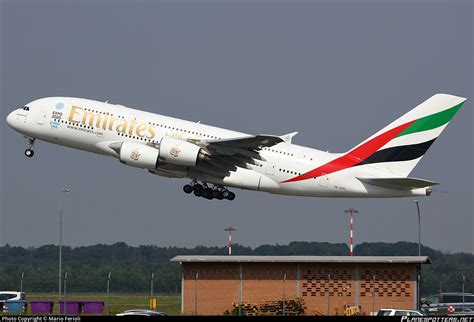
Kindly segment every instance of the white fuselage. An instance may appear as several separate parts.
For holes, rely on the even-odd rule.
[[[37,100],[27,104],[29,110],[17,109],[8,116],[7,121],[12,128],[28,137],[68,147],[110,156],[117,157],[117,153],[109,146],[115,142],[131,142],[152,145],[160,141],[164,137],[168,137],[195,142],[206,141],[215,141],[245,136],[247,134],[134,109],[123,106],[86,99],[63,97],[51,97]],[[400,197],[418,195],[426,195],[426,189],[400,190],[377,187],[363,183],[356,177],[385,177],[387,173],[375,165],[363,165],[349,168],[326,175],[294,182],[284,182],[309,171],[338,157],[340,155],[283,142],[263,149],[259,152],[263,159],[244,167],[239,167],[224,177],[214,176],[212,172],[198,167],[185,167],[165,164],[155,169],[149,169],[155,174],[170,177],[184,177],[212,184],[289,195],[331,197]]]

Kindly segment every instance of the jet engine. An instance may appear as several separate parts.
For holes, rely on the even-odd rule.
[[[129,166],[150,169],[154,169],[158,166],[159,150],[153,147],[138,143],[128,142],[122,142],[119,151],[119,161]]]
[[[159,154],[160,164],[164,164],[169,163],[177,165],[188,166],[195,166],[197,163],[199,158],[204,156],[204,152],[202,152],[200,147],[192,143],[186,141],[170,138],[163,138],[160,142],[159,149],[160,153]]]
[[[133,142],[122,142],[119,147],[117,146],[109,146],[118,152],[120,162],[130,166],[148,169],[155,169],[164,164],[170,164],[184,166],[195,166],[200,158],[204,157],[204,153],[199,146],[185,141],[171,138],[163,138],[157,147]]]

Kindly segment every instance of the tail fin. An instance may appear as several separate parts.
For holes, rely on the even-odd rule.
[[[360,160],[360,164],[377,164],[377,167],[397,175],[403,176],[407,177],[420,160],[431,145],[441,133],[464,103],[466,99],[461,97],[454,96],[446,94],[436,94],[367,139],[349,151],[347,155],[351,157]]]

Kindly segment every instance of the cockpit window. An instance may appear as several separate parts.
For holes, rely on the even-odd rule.
[[[22,109],[22,110],[29,111],[29,107],[28,106],[24,106]]]

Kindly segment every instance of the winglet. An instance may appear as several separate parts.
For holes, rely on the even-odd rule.
[[[284,141],[289,144],[292,142],[292,138],[299,133],[297,132],[291,132],[293,133],[289,133],[281,136],[279,137]]]

